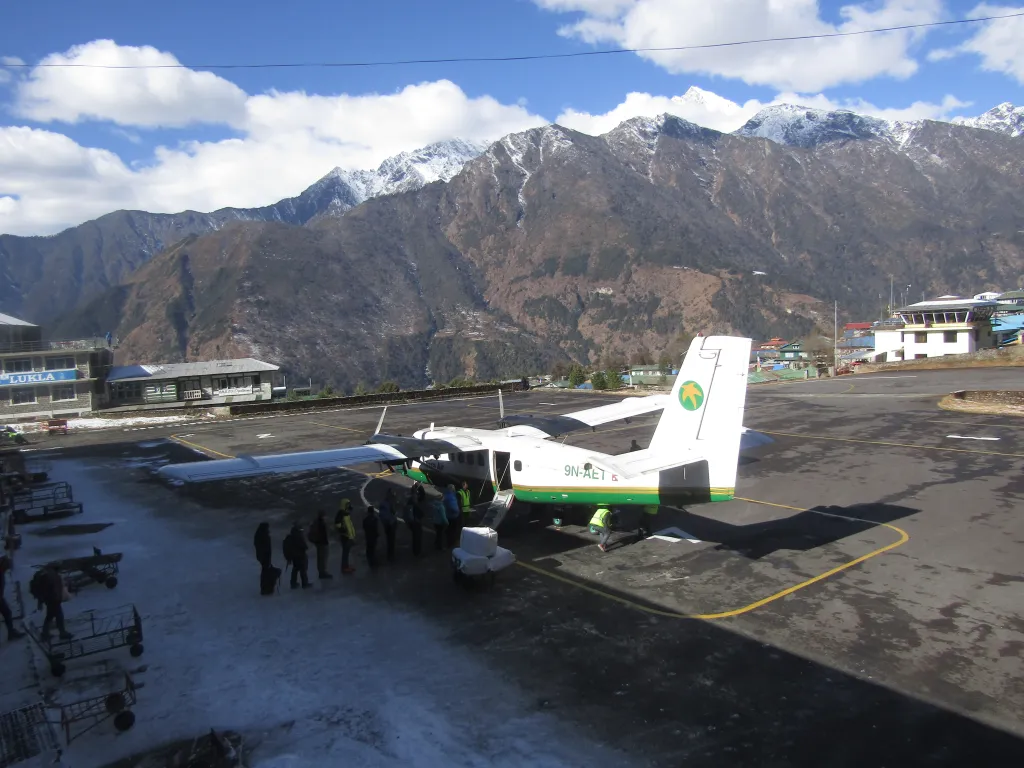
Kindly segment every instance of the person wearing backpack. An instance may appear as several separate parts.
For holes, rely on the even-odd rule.
[[[351,567],[349,561],[350,553],[356,538],[355,528],[351,516],[351,501],[345,497],[341,502],[334,524],[342,546],[341,574],[350,575],[355,572],[355,568]]]
[[[68,640],[74,636],[66,630],[62,603],[70,597],[59,572],[50,566],[42,566],[35,574],[30,582],[29,589],[30,593],[37,601],[37,608],[45,606],[46,612],[41,630],[41,634],[44,639],[48,639],[51,625],[55,622],[61,639]]]
[[[11,569],[11,560],[8,554],[5,552],[0,555],[0,612],[7,629],[8,640],[13,640],[22,638],[25,634],[15,628],[13,622],[13,614],[5,598],[5,588],[6,572]]]
[[[309,542],[315,546],[318,576],[321,580],[334,578],[328,571],[329,543],[328,530],[324,511],[320,510],[310,527],[308,537]]]
[[[300,577],[303,589],[311,588],[308,577],[308,544],[299,525],[295,522],[290,532],[283,542],[283,554],[287,564],[290,564],[292,569],[290,581],[291,589],[298,588]]]

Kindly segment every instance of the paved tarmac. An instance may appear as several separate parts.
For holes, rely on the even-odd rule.
[[[444,554],[413,562],[403,540],[398,563],[370,576],[361,567],[351,589],[430,615],[449,630],[454,652],[477,653],[536,695],[536,707],[559,712],[568,727],[584,728],[647,765],[1006,765],[1024,762],[1024,576],[1024,521],[1017,511],[1023,498],[1024,420],[946,412],[936,408],[937,399],[956,389],[1024,389],[1022,369],[985,369],[867,375],[750,387],[745,425],[769,434],[776,441],[743,457],[735,501],[660,512],[657,525],[684,531],[684,539],[635,541],[625,514],[615,548],[603,555],[583,528],[585,515],[567,513],[559,531],[541,509],[501,529],[502,544],[516,552],[521,564],[500,575],[494,588],[462,590],[451,585]],[[222,422],[140,433],[91,435],[47,440],[68,455],[108,456],[163,455],[169,460],[291,451],[362,443],[375,428],[380,408]],[[172,489],[151,482],[153,495],[171,508],[182,493],[210,508],[248,509],[283,520],[359,492],[365,478],[349,471],[309,477],[255,480]],[[389,407],[384,431],[408,435],[430,423],[488,427],[497,421],[497,398]],[[657,415],[572,436],[567,441],[614,453],[626,451],[632,438],[646,446]],[[506,397],[506,412],[565,413],[615,399],[541,391]],[[375,478],[362,491],[374,502],[393,481]],[[215,535],[252,535],[219,528]]]

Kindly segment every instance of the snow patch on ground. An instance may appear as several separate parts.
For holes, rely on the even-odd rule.
[[[111,418],[72,418],[67,420],[69,430],[119,428],[153,426],[195,421],[200,417],[192,415],[183,415],[181,416],[162,416]],[[34,432],[46,429],[43,424],[16,424],[11,426],[15,431],[24,432]]]
[[[117,736],[108,721],[71,744],[64,765],[92,768],[215,728],[241,732],[252,768],[321,768],[325,766],[605,766],[629,764],[619,755],[586,741],[552,714],[537,712],[527,696],[451,636],[450,629],[386,602],[367,600],[353,593],[354,581],[336,579],[327,587],[283,592],[266,598],[258,594],[258,568],[252,552],[252,531],[263,514],[273,521],[275,510],[210,510],[160,486],[130,481],[123,461],[109,458],[89,461],[54,459],[51,478],[70,482],[85,508],[82,522],[102,521],[114,524],[93,536],[72,539],[26,536],[15,577],[27,584],[32,564],[70,555],[92,546],[124,555],[117,589],[87,588],[65,605],[67,615],[134,603],[142,616],[146,653],[134,660],[122,649],[97,657],[131,670],[141,684],[134,728]],[[274,558],[278,565],[286,516],[272,526]],[[140,453],[130,464],[166,461],[161,452]],[[92,659],[69,661],[69,668],[86,668]],[[452,589],[446,578],[437,589]]]

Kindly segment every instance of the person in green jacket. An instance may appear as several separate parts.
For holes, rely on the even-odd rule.
[[[467,523],[471,514],[471,494],[469,489],[468,482],[464,480],[461,487],[458,492],[458,497],[460,504],[464,524]]]
[[[599,543],[598,545],[602,552],[607,552],[607,545],[611,532],[611,511],[607,506],[599,505],[590,521],[589,525],[596,529],[600,535]]]
[[[354,573],[355,569],[349,565],[349,556],[356,537],[355,528],[351,516],[351,502],[347,497],[341,500],[340,507],[334,522],[335,528],[339,536],[342,548],[341,574],[348,575]]]

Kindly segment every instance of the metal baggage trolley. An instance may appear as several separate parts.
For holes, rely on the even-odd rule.
[[[61,726],[67,744],[112,717],[115,729],[120,732],[129,730],[135,723],[135,713],[130,710],[137,702],[137,690],[143,684],[136,684],[126,671],[118,690],[60,705]]]
[[[105,554],[99,549],[93,546],[93,555],[75,558],[69,558],[52,562],[46,565],[61,573],[70,592],[76,593],[86,586],[94,583],[103,584],[109,589],[116,588],[118,581],[119,563],[123,557],[122,553],[109,553]]]
[[[67,630],[74,635],[68,639],[50,636],[44,637],[38,627],[25,624],[30,635],[46,656],[52,674],[58,678],[67,670],[64,662],[127,647],[132,657],[141,656],[144,650],[141,618],[134,605],[129,604],[113,610],[104,612],[90,610],[66,620]]]

